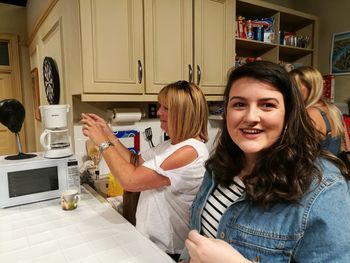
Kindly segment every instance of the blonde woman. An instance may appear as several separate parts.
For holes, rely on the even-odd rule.
[[[324,99],[323,94],[323,78],[320,72],[315,68],[308,66],[297,68],[291,71],[290,74],[295,81],[304,99],[307,112],[317,130],[319,131],[323,139],[322,145],[334,154],[338,154],[342,150],[350,150],[350,147],[348,135],[345,131],[342,115],[338,108],[333,104]]]
[[[184,242],[189,231],[190,207],[199,188],[205,171],[204,163],[208,157],[208,151],[205,144],[208,139],[207,131],[208,113],[208,107],[204,96],[200,89],[194,84],[186,81],[179,81],[163,87],[158,96],[159,107],[157,114],[160,119],[160,127],[169,135],[170,140],[163,142],[138,156],[138,162],[133,161],[134,156],[118,141],[103,119],[93,114],[82,114],[83,133],[91,139],[101,150],[104,158],[113,174],[125,190],[133,192],[142,191],[138,203],[136,214],[136,228],[142,233],[149,238],[176,261],[184,246]],[[139,166],[132,165],[137,162]]]

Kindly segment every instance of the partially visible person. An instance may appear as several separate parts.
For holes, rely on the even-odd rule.
[[[320,72],[316,68],[309,66],[305,66],[294,69],[290,73],[295,81],[303,97],[308,114],[317,130],[321,133],[323,140],[322,145],[328,150],[334,154],[337,155],[340,151],[345,150],[349,151],[350,149],[349,137],[345,129],[345,124],[340,111],[334,104],[328,102],[323,96],[324,87],[323,84],[323,78]]]
[[[206,172],[200,189],[192,206],[191,225],[198,233],[191,231],[185,243],[187,248],[182,252],[181,261],[194,263],[227,262],[289,262],[310,263],[347,262],[350,257],[350,224],[348,219],[350,212],[350,176],[344,164],[332,154],[322,148],[321,139],[307,114],[301,95],[287,72],[280,66],[274,63],[265,61],[256,61],[237,68],[230,73],[224,95],[224,108],[223,125],[215,151],[206,163]],[[212,239],[219,239],[229,244],[231,248],[222,242]]]
[[[94,114],[82,114],[83,134],[88,137],[99,147],[106,162],[112,174],[120,183],[123,188],[128,191],[141,191],[136,212],[136,228],[172,257],[177,260],[184,246],[184,242],[189,230],[190,207],[202,181],[205,170],[204,163],[209,155],[205,142],[208,140],[207,130],[208,114],[208,107],[204,96],[199,87],[186,81],[179,81],[163,87],[158,96],[159,107],[157,114],[160,119],[160,126],[171,138],[137,156],[131,154],[114,135],[103,119]],[[130,159],[137,158],[137,161]]]
[[[346,130],[348,134],[349,139],[350,137],[350,97],[347,101],[347,105],[348,111],[346,114],[343,114],[343,118],[345,123]]]

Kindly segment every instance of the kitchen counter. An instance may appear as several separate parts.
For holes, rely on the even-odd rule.
[[[159,263],[175,262],[149,240],[140,233],[117,212],[113,209],[109,203],[94,192],[88,185],[82,188],[81,200],[77,209],[70,211],[62,210],[58,199],[51,200],[4,209],[0,209],[0,263],[7,263],[67,263],[103,263],[115,262],[129,263],[146,262]]]

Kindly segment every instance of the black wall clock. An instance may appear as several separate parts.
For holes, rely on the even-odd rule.
[[[47,99],[50,105],[53,104],[57,104],[59,103],[60,93],[60,84],[59,77],[56,65],[54,60],[50,57],[45,57],[43,63],[43,75],[45,91]]]

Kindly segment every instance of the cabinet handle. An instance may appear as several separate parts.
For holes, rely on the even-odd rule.
[[[191,64],[188,65],[189,69],[189,81],[191,84],[193,77],[193,72]]]
[[[201,77],[201,70],[199,65],[197,65],[197,85],[201,84],[200,83]]]
[[[142,81],[142,64],[140,60],[138,60],[138,79],[139,79],[138,83],[141,83]]]

